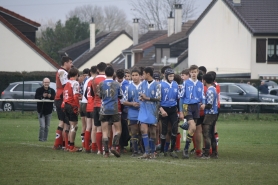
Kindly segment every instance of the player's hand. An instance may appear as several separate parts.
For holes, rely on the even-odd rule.
[[[164,117],[168,116],[168,115],[166,111],[162,111],[161,113],[162,117]]]
[[[146,95],[145,94],[141,94],[141,96],[140,96],[142,100],[146,100]]]
[[[184,115],[182,111],[181,113],[180,111],[179,116],[180,121],[183,121],[184,119]]]
[[[139,103],[135,102],[133,102],[133,107],[139,107],[141,105]]]
[[[51,96],[51,94],[48,94],[47,97],[50,98]]]
[[[200,107],[201,110],[204,110],[205,108],[205,104],[202,104]]]
[[[46,98],[48,95],[48,93],[43,93],[43,97]]]

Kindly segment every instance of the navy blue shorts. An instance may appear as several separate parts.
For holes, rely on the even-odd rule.
[[[197,119],[200,117],[200,105],[198,104],[183,104],[183,109],[184,117],[188,120],[186,121]]]
[[[132,125],[137,124],[140,122],[137,120],[128,120],[128,125]]]

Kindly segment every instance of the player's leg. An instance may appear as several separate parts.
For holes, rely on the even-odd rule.
[[[99,107],[95,107],[94,110],[94,124],[96,127],[96,141],[98,150],[98,154],[102,154],[102,132],[101,123],[99,119],[99,115],[100,117],[99,113],[100,109]]]
[[[161,142],[160,155],[162,156],[166,156],[165,150],[166,138],[168,134],[168,116],[164,117],[161,117],[161,129],[160,144]]]
[[[203,135],[205,143],[205,152],[203,156],[204,159],[206,159],[210,158],[210,150],[212,138],[214,138],[214,151],[215,149],[215,144],[216,144],[214,136],[214,123],[215,119],[214,115],[205,115],[204,121],[203,124]]]
[[[148,132],[148,126],[150,126],[146,123],[141,123],[140,126],[140,130],[142,135],[142,139],[144,144],[145,151],[143,155],[144,156],[138,157],[141,159],[149,159],[150,157],[149,139]]]
[[[121,126],[120,117],[117,113],[116,115],[113,115],[112,118],[111,117],[114,126],[115,132],[112,143],[111,151],[116,157],[120,157],[120,153],[118,152],[116,148],[119,144],[119,142],[121,135],[122,128]]]
[[[150,150],[150,155],[152,159],[155,159],[156,157],[155,152],[155,148],[156,132],[156,124],[152,124],[149,126],[150,136],[149,140]]]
[[[129,126],[131,134],[131,138],[130,142],[132,143],[133,150],[132,157],[136,157],[138,154],[138,147],[139,135],[138,137],[139,132],[138,121],[136,120],[129,120]]]
[[[92,153],[97,153],[98,151],[97,143],[96,142],[96,138],[97,128],[94,124],[94,119],[92,119],[92,123],[91,138],[91,145]]]
[[[211,132],[212,136],[211,139],[211,143],[212,151],[211,158],[216,158],[217,160],[218,156],[218,142],[215,136],[215,132],[216,122],[218,116],[215,115],[215,121],[213,121],[212,126]]]
[[[91,120],[93,120],[91,115],[92,113],[93,112],[89,113],[91,112],[87,112],[86,125],[84,128],[85,128],[84,140],[84,144],[85,150],[87,153],[90,153],[91,149],[90,151],[90,143],[91,137],[92,125],[93,121]],[[82,128],[83,130],[83,126],[82,124]]]
[[[101,126],[102,132],[102,144],[104,148],[105,153],[104,157],[109,157],[109,153],[108,142],[109,142],[108,135],[108,128],[109,116],[107,115],[100,115]]]
[[[202,125],[204,118],[204,116],[201,116],[200,118],[196,120],[196,130],[193,137],[195,138],[195,156],[197,157],[201,157],[202,155]]]
[[[55,104],[58,117],[59,121],[58,126],[56,132],[56,136],[54,144],[53,149],[61,149],[63,144],[63,135],[62,135],[64,124],[64,116],[65,118],[64,112],[63,112],[61,107],[62,101],[63,100],[55,100]]]
[[[171,140],[171,133],[172,127],[170,121],[169,123],[169,119],[167,123],[167,128],[166,141],[164,149],[165,154],[167,155],[169,148]]]
[[[177,134],[179,121],[178,120],[177,113],[176,115],[176,110],[174,107],[173,109],[170,113],[170,110],[168,116],[170,121],[171,127],[172,128],[171,131],[171,143],[170,156],[174,158],[178,158],[177,154],[175,153],[176,141]]]

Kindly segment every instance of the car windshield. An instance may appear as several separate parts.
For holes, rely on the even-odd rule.
[[[243,90],[244,88],[244,92],[245,91],[248,93],[253,93],[251,94],[258,93],[258,91],[254,86],[246,84],[241,84],[239,85]]]

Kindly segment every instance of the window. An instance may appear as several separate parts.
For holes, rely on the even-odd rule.
[[[220,92],[228,92],[228,86],[226,85],[221,85],[220,88]]]
[[[23,84],[20,84],[16,86],[13,91],[23,91]],[[30,92],[31,90],[31,84],[24,84],[24,91],[27,92],[25,91]]]
[[[267,58],[269,62],[278,62],[278,39],[268,39],[268,47],[267,54]]]
[[[171,45],[170,52],[170,57],[172,58],[180,56],[180,54],[184,52],[184,51],[188,49],[188,38],[186,38],[186,39],[173,45],[172,47]]]
[[[32,84],[31,91],[32,92],[36,92],[36,90],[40,87],[42,86],[39,84]]]
[[[243,91],[236,86],[232,85],[230,86],[229,87],[229,93],[238,93]]]
[[[265,63],[266,61],[266,39],[257,39],[256,46],[256,62],[259,63]]]

